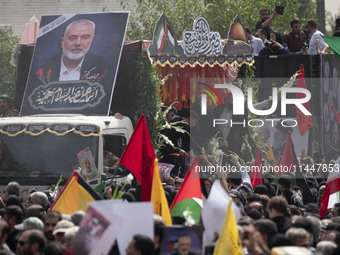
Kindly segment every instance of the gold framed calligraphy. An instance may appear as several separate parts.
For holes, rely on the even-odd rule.
[[[151,63],[162,67],[169,66],[173,69],[176,65],[184,68],[188,66],[193,68],[197,66],[203,67],[208,66],[212,67],[217,66],[225,66],[236,65],[240,67],[244,64],[251,65],[255,62],[251,47],[247,42],[244,28],[239,17],[235,17],[230,27],[227,40],[222,40],[219,32],[211,31],[208,22],[203,17],[199,17],[194,21],[193,30],[184,31],[182,35],[184,42],[178,42],[170,21],[162,14],[155,26],[154,34],[152,42],[148,49],[149,58]]]

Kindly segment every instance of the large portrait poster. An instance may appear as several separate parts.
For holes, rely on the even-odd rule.
[[[118,13],[101,13],[79,14],[53,15],[42,16],[37,39],[23,101],[19,115],[46,114],[56,113],[64,114],[107,115],[109,111],[124,39],[128,17],[128,12],[120,12]]]
[[[334,55],[329,56],[324,56],[321,61],[321,88],[320,92],[321,96],[321,118],[322,136],[321,134],[322,142],[322,153],[328,155],[333,158],[336,158],[340,151],[340,131],[339,126],[333,111],[332,105],[336,111],[340,113],[340,62],[338,56]]]

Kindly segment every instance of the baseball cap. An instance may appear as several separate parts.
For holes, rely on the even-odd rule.
[[[77,226],[79,226],[82,219],[85,214],[83,211],[77,211],[73,213],[70,218],[71,218],[71,222],[72,222]]]
[[[182,183],[183,182],[183,178],[177,178],[175,181],[175,183]]]
[[[66,230],[74,226],[75,225],[71,222],[67,220],[62,220],[58,222],[55,227],[53,233],[53,235],[55,235],[59,233],[65,233]]]
[[[15,225],[15,228],[18,230],[22,230],[35,229],[43,231],[43,223],[39,218],[35,217],[29,217],[23,221],[23,223]]]
[[[5,94],[1,94],[3,95],[0,95],[0,99],[4,99],[8,101],[9,103],[13,103],[13,99],[9,96]]]

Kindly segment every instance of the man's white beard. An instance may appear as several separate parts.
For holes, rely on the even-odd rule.
[[[67,58],[73,60],[78,60],[84,57],[86,54],[88,50],[82,50],[81,52],[75,53],[74,53],[70,50],[65,50],[63,46],[62,52],[63,50],[63,55]]]

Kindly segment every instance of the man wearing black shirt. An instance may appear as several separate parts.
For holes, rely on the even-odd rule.
[[[269,34],[270,36],[270,31],[274,30],[270,27],[270,26],[275,17],[276,17],[277,13],[278,12],[274,11],[272,16],[270,16],[270,11],[267,9],[261,9],[260,13],[261,21],[259,21],[256,25],[256,30],[261,29],[262,29],[266,32],[268,41],[270,39]]]
[[[285,215],[287,211],[288,204],[285,198],[281,196],[277,196],[270,198],[267,205],[269,218],[276,224],[278,234],[279,233],[284,234],[292,225],[291,219],[285,216]]]

